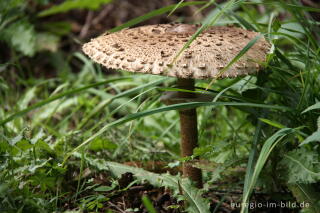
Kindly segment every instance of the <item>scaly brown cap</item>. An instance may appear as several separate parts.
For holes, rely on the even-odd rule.
[[[191,78],[198,79],[234,77],[257,72],[261,68],[257,62],[262,62],[266,60],[266,55],[270,48],[270,44],[263,38],[256,42],[253,47],[225,72],[218,76],[220,70],[224,68],[239,52],[243,48],[260,33],[248,31],[240,28],[219,26],[209,27],[200,34],[172,65],[171,64],[179,51],[197,30],[198,25],[180,24],[159,24],[127,29],[114,33],[100,36],[83,45],[83,51],[92,59],[108,68],[117,69],[121,69],[133,72],[147,73],[152,74],[183,78]]]

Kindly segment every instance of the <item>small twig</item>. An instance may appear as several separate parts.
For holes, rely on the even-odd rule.
[[[265,6],[263,5],[258,5],[257,8],[260,14],[265,14],[266,10]]]
[[[236,195],[244,193],[241,191],[233,191],[223,190],[219,190],[209,189],[209,192],[213,192],[219,194],[236,194]]]
[[[93,16],[93,11],[89,11],[86,17],[86,20],[84,25],[80,32],[79,37],[81,38],[85,38],[88,32],[91,25],[91,23]]]
[[[237,194],[242,194],[243,192],[239,190],[240,191],[236,191],[220,190],[210,189],[207,191],[221,194],[234,194],[239,195]],[[266,196],[270,194],[266,193],[257,191],[255,192],[254,193],[254,194],[259,195],[266,195]],[[285,192],[275,192],[278,194],[286,195],[289,193]]]
[[[124,195],[122,198],[122,203],[124,207],[124,209],[127,209],[125,200],[124,199]]]
[[[222,206],[220,207],[223,207],[229,210],[231,209],[232,211],[233,209],[228,203],[224,202],[222,202],[219,200],[212,198],[212,201],[220,205]]]
[[[108,204],[116,209],[122,213],[127,213],[124,211],[116,205],[111,202],[108,202]]]
[[[317,8],[319,8],[319,5],[316,3],[310,0],[302,0],[302,1],[305,5]]]
[[[113,5],[112,4],[108,4],[96,17],[92,20],[92,25],[96,25],[99,24],[102,19],[104,19],[113,8]]]

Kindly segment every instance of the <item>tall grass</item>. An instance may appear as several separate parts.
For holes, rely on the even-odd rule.
[[[310,203],[310,211],[319,212],[319,170],[320,92],[320,70],[319,21],[312,18],[309,12],[320,12],[320,9],[304,6],[298,1],[246,1],[240,0],[218,4],[214,1],[182,2],[152,11],[111,30],[112,32],[133,26],[146,20],[165,13],[173,14],[180,8],[192,5],[199,6],[198,12],[205,10],[209,12],[201,27],[186,44],[185,49],[207,26],[231,23],[247,29],[260,32],[272,45],[272,49],[264,66],[264,70],[255,76],[215,81],[197,81],[198,92],[209,94],[215,98],[213,102],[193,102],[168,106],[163,106],[159,100],[162,91],[174,86],[174,80],[169,78],[143,75],[132,75],[122,71],[120,75],[103,74],[101,68],[79,53],[73,55],[60,67],[74,67],[70,64],[77,64],[77,74],[57,69],[57,76],[65,76],[51,78],[37,77],[27,70],[38,67],[31,62],[39,56],[24,59],[30,62],[28,66],[20,60],[24,55],[19,46],[11,46],[12,57],[8,61],[4,61],[0,68],[0,140],[1,166],[0,177],[0,207],[14,211],[19,209],[40,212],[49,209],[53,211],[64,209],[61,203],[74,202],[78,205],[89,202],[82,194],[96,186],[80,175],[76,181],[76,197],[68,196],[68,192],[74,190],[65,186],[69,173],[80,170],[82,175],[86,168],[97,169],[88,159],[114,161],[121,162],[158,160],[178,163],[167,163],[171,168],[186,160],[179,157],[179,130],[175,110],[199,106],[200,147],[194,151],[194,156],[199,156],[210,163],[197,165],[204,170],[207,188],[215,188],[213,184],[231,176],[238,176],[238,181],[229,183],[224,189],[240,189],[244,192],[238,202],[249,203],[257,185],[265,192],[271,194],[288,189],[292,194],[289,200]],[[192,207],[197,207],[197,202],[201,203],[198,212],[208,212],[207,202],[202,199],[200,195],[191,193],[186,199],[193,202]],[[255,42],[258,38],[249,42],[229,64],[236,62]],[[9,26],[15,19],[10,12],[4,15],[10,22],[1,21],[0,26]],[[239,167],[246,168],[246,173],[239,175],[232,170]],[[76,153],[82,152],[81,169]],[[51,61],[61,57],[60,53],[53,53]],[[179,191],[179,176],[171,179],[178,182],[175,186]],[[144,198],[145,205],[152,209],[148,199]],[[29,24],[23,23],[22,28],[28,29]],[[241,212],[249,211],[243,206]],[[25,7],[18,5],[20,12]],[[120,169],[133,170],[124,166]],[[8,38],[2,38],[10,45]],[[150,173],[151,177],[157,176]]]

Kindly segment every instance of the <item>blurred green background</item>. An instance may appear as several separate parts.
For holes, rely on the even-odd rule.
[[[320,178],[319,144],[320,140],[320,7],[318,1],[304,0],[265,0],[211,1],[137,0],[74,0],[60,1],[38,0],[0,0],[0,212],[225,212],[320,212],[319,182]],[[115,31],[128,27],[171,22],[198,23],[210,25],[232,25],[259,32],[273,45],[262,71],[256,75],[215,81],[206,92],[210,81],[199,80],[195,83],[199,90],[216,97],[211,106],[198,108],[199,117],[200,147],[194,151],[194,157],[198,156],[202,159],[196,166],[203,169],[205,186],[201,191],[178,174],[181,162],[191,160],[179,157],[179,125],[177,112],[158,101],[162,92],[175,86],[174,79],[158,76],[133,74],[123,71],[108,70],[88,59],[81,51],[82,44],[108,30]],[[232,208],[232,203],[249,202],[286,202],[309,203],[309,208],[236,208]]]

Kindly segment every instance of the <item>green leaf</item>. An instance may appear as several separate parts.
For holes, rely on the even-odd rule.
[[[100,186],[94,189],[94,191],[101,192],[107,192],[112,190],[118,185],[114,185],[110,186]]]
[[[99,82],[82,87],[74,89],[52,96],[48,98],[33,105],[22,110],[17,112],[10,115],[6,118],[4,120],[0,120],[0,126],[4,125],[17,117],[22,116],[31,111],[38,108],[48,104],[54,101],[70,95],[73,95],[81,92],[90,88],[105,84],[116,81],[128,79],[129,78],[115,78],[113,79],[108,80],[101,82]]]
[[[16,144],[17,147],[23,151],[25,151],[32,148],[33,146],[30,142],[24,139],[20,141]]]
[[[258,147],[260,140],[260,139],[262,136],[262,122],[259,120],[257,120],[257,127],[256,125],[255,133],[253,139],[252,147],[250,151],[247,165],[244,183],[243,190],[243,194],[247,191],[249,190],[249,185],[251,184],[251,180],[253,176],[253,174],[255,170],[255,164],[257,159]],[[248,212],[246,208],[245,211],[246,213]]]
[[[244,188],[243,194],[243,198],[242,203],[248,203],[249,199],[250,196],[252,192],[260,174],[270,154],[275,147],[283,138],[289,134],[293,133],[296,130],[289,128],[283,128],[278,131],[270,137],[267,139],[262,148],[259,156],[256,162],[255,167],[252,174],[248,178],[247,187]],[[247,205],[242,205],[241,212],[242,213],[244,213],[248,207]]]
[[[44,141],[43,140],[39,140],[35,145],[35,147],[40,148],[38,149],[44,150],[49,153],[54,154],[58,154],[56,153],[55,153],[53,149]]]
[[[24,131],[21,131],[18,135],[11,139],[9,139],[9,144],[12,146],[16,145],[16,143],[17,143],[24,139],[23,133],[24,135]]]
[[[225,72],[236,62],[253,46],[262,36],[263,35],[257,35],[257,36],[253,38],[250,42],[248,42],[246,46],[242,49],[241,50],[225,67],[221,70],[220,69],[219,75],[223,74]]]
[[[24,5],[24,0],[1,0],[0,3],[0,19],[2,15],[6,15],[8,12],[9,11],[15,8],[20,7]]]
[[[55,35],[60,36],[66,35],[70,33],[72,29],[71,23],[65,21],[62,21],[58,22],[44,22],[43,24],[43,28],[47,31]]]
[[[99,138],[97,138],[90,143],[89,149],[95,151],[103,150],[104,149],[111,150],[115,150],[117,147],[118,146],[114,143],[106,139],[104,139],[97,137]]]
[[[320,180],[320,167],[319,163],[317,163],[319,158],[319,154],[315,151],[306,149],[307,148],[299,148],[292,151],[291,151],[284,155],[285,158],[281,161],[281,164],[285,166],[287,169],[288,179],[288,183],[291,184],[303,183],[305,184],[310,183],[314,183]]]
[[[0,38],[1,38],[7,41],[13,48],[27,56],[33,56],[35,52],[36,48],[36,34],[33,25],[26,21],[19,21],[10,25],[5,29],[4,29]]]
[[[170,12],[167,17],[171,16],[176,10],[177,9],[178,9],[180,5],[185,1],[183,0],[179,0],[181,1],[177,4],[176,5]]]
[[[286,127],[280,123],[276,122],[277,121],[272,121],[268,119],[262,118],[260,118],[258,119],[265,123],[270,125],[271,126],[281,129]]]
[[[319,109],[320,109],[320,102],[319,102],[315,104],[310,106],[302,112],[302,114],[312,110]]]
[[[63,164],[64,164],[68,158],[72,155],[72,153],[77,151],[83,147],[87,145],[94,139],[102,134],[110,128],[127,122],[136,119],[144,117],[150,115],[162,112],[173,110],[186,109],[195,108],[203,106],[240,106],[253,107],[264,108],[282,110],[291,110],[291,108],[286,107],[282,106],[278,106],[262,104],[247,103],[227,102],[191,102],[189,103],[176,104],[172,105],[158,108],[135,113],[134,114],[130,114],[113,122],[108,124],[103,127],[96,133],[90,137],[71,151],[70,153],[66,155]],[[1,126],[1,121],[0,124]]]
[[[246,76],[234,84],[233,83],[232,88],[241,94],[246,91],[252,89],[256,89],[257,87],[256,83],[257,79],[255,76]]]
[[[36,50],[39,51],[47,51],[56,52],[58,49],[59,41],[60,41],[59,37],[53,34],[49,33],[45,32],[47,33],[38,33],[36,37]]]
[[[86,156],[85,158],[88,163],[93,166],[100,170],[105,170],[109,171],[114,175],[118,177],[127,172],[133,173],[135,175],[136,179],[142,181],[147,180],[151,184],[155,186],[160,187],[164,186],[170,188],[173,192],[175,197],[180,198],[184,198],[188,203],[187,211],[191,213],[209,213],[209,202],[201,196],[202,194],[202,190],[195,188],[188,179],[177,176],[173,176],[168,174],[158,174],[150,172],[140,168],[132,167],[124,165],[119,163],[95,159]],[[72,155],[81,158],[81,154],[77,152]],[[180,195],[180,190],[183,190],[183,195]]]
[[[50,8],[39,13],[38,16],[42,17],[51,15],[59,13],[63,13],[74,9],[87,9],[94,10],[99,8],[102,4],[106,4],[112,2],[112,0],[68,0],[66,1],[65,1],[59,5],[54,6]]]
[[[311,135],[306,138],[299,146],[304,146],[302,145],[308,144],[312,142],[320,142],[320,131],[317,131],[315,132]]]
[[[281,27],[281,22],[277,19],[275,19],[272,25],[272,28],[274,32],[277,32]]]
[[[142,195],[142,201],[144,205],[148,211],[150,213],[156,213],[156,211],[153,205],[152,204],[152,203],[148,197],[144,195],[143,197]]]
[[[31,144],[35,145],[33,144],[35,144],[41,139],[45,136],[43,129],[39,129],[41,130],[30,140]]]
[[[41,160],[36,162],[36,164],[32,164],[28,167],[28,171],[32,174],[34,174],[37,170],[37,169],[45,167],[50,160],[51,162],[51,158],[50,158],[46,160]]]
[[[232,8],[233,5],[234,7],[235,0],[230,0],[232,1],[227,2],[225,6],[221,9],[221,11],[216,14],[212,17],[209,18],[211,19],[206,20],[204,24],[199,28],[198,29],[190,38],[179,51],[175,56],[172,61],[171,64],[174,64],[176,61],[180,56],[184,50],[188,48],[195,39],[208,27],[214,25],[219,18],[226,12]]]

